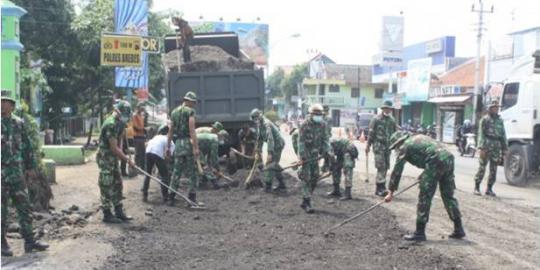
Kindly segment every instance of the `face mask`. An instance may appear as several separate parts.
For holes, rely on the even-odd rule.
[[[313,121],[318,123],[322,122],[323,118],[321,115],[315,115],[312,117]]]

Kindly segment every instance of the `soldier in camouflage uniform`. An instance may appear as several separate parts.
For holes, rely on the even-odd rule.
[[[376,187],[375,195],[382,197],[386,195],[386,175],[390,165],[390,159],[389,140],[391,135],[396,131],[397,125],[391,114],[393,109],[391,101],[385,101],[381,108],[382,112],[371,120],[369,127],[369,136],[365,151],[366,151],[366,157],[370,150],[370,147],[373,146],[373,149],[375,161],[375,167],[377,168]]]
[[[219,189],[221,187],[217,184],[218,179],[216,175],[220,170],[218,160],[219,156],[218,155],[219,140],[217,134],[209,133],[200,133],[196,135],[199,146],[200,156],[199,160],[203,167],[207,166],[206,170],[203,169],[203,173],[200,177],[205,183],[210,182],[215,189]]]
[[[278,180],[278,186],[274,187],[274,191],[285,191],[286,189],[285,183],[283,177],[281,168],[279,164],[281,158],[281,154],[285,146],[285,142],[281,135],[278,127],[265,117],[263,116],[261,111],[257,109],[253,109],[250,115],[251,119],[257,126],[259,130],[258,132],[259,136],[257,139],[258,149],[262,149],[263,142],[267,142],[267,159],[265,165],[264,177],[265,187],[265,192],[272,192],[272,184],[274,177]],[[261,155],[258,152],[257,155]]]
[[[188,92],[184,97],[183,104],[174,109],[171,114],[171,127],[168,136],[169,143],[174,135],[176,139],[174,153],[174,167],[171,182],[171,188],[176,191],[178,188],[183,173],[189,178],[188,191],[188,197],[191,201],[196,202],[196,190],[198,186],[198,177],[196,159],[199,158],[199,150],[195,127],[195,107],[197,98],[194,92]],[[172,206],[175,204],[175,192],[169,192],[169,205]],[[169,146],[166,152],[170,154]]]
[[[351,192],[352,186],[353,170],[355,166],[355,160],[358,156],[358,151],[355,145],[348,139],[341,138],[331,139],[330,143],[334,154],[337,156],[333,159],[334,161],[330,166],[332,174],[334,190],[326,195],[330,196],[341,197],[340,187],[341,177],[343,171],[345,182],[345,191],[341,200],[351,200],[352,198]]]
[[[330,115],[330,109],[328,105],[324,105],[323,108],[323,117],[325,124],[326,122],[326,127],[325,131],[327,134],[328,138],[331,138],[332,136],[332,120],[329,115]],[[321,169],[323,173],[327,172],[330,168],[331,164],[330,160],[325,158],[324,161],[324,163],[322,169]]]
[[[25,172],[30,177],[35,177],[35,169],[37,165],[34,152],[32,151],[30,139],[25,126],[22,120],[12,114],[16,103],[14,99],[1,96],[1,120],[2,124],[1,129],[1,235],[2,239],[1,248],[2,256],[14,256],[11,250],[6,239],[8,220],[8,204],[10,199],[17,211],[19,225],[21,234],[25,241],[24,248],[26,253],[35,250],[42,251],[48,248],[48,244],[34,240],[32,224],[31,207],[26,188],[24,176]]]
[[[488,183],[485,195],[492,196],[497,196],[493,191],[493,186],[496,180],[497,167],[500,162],[507,152],[507,143],[503,121],[498,114],[499,108],[498,100],[494,100],[488,107],[488,113],[480,120],[478,132],[478,148],[480,152],[479,162],[480,166],[475,177],[475,184],[474,195],[481,195],[480,190],[480,185],[484,177],[487,163],[489,162],[489,172]]]
[[[309,109],[310,115],[302,124],[299,128],[298,143],[298,155],[300,160],[303,164],[299,173],[299,177],[302,181],[303,199],[301,206],[307,213],[313,213],[311,202],[311,195],[316,187],[319,176],[319,169],[318,160],[313,160],[316,158],[322,156],[333,156],[332,150],[329,143],[328,133],[326,131],[326,123],[323,117],[323,107],[319,104],[313,104]]]
[[[298,155],[298,144],[299,130],[297,128],[293,128],[289,133],[290,137],[291,135],[292,146],[293,144],[293,149],[296,155]]]
[[[416,226],[416,231],[412,234],[404,236],[404,240],[422,241],[426,241],[425,228],[428,221],[432,199],[436,191],[437,185],[439,185],[440,194],[447,212],[450,218],[454,223],[454,232],[448,236],[451,238],[458,239],[465,237],[465,233],[462,226],[461,217],[457,201],[454,196],[455,185],[454,180],[454,156],[438,142],[427,136],[419,134],[411,136],[405,132],[399,131],[393,134],[390,140],[390,149],[396,149],[397,155],[396,162],[389,181],[389,192],[385,198],[385,202],[391,202],[394,193],[398,188],[404,166],[406,162],[424,170],[419,179],[419,187],[420,191],[418,199]]]
[[[196,132],[197,134],[204,133],[210,133],[217,134],[221,131],[224,130],[224,127],[222,123],[218,121],[217,121],[210,127],[202,127],[196,128]]]
[[[121,201],[122,199],[122,180],[118,164],[119,160],[125,160],[131,167],[135,164],[122,152],[122,143],[125,136],[125,128],[127,123],[131,117],[131,105],[126,101],[118,99],[114,105],[114,111],[103,123],[100,134],[98,152],[96,156],[96,160],[100,171],[98,184],[100,189],[101,197],[101,207],[104,215],[103,222],[108,223],[120,223],[123,221],[128,221],[132,219],[130,216],[125,215]],[[110,209],[112,205],[115,211],[115,216],[113,216]]]
[[[245,155],[250,156],[254,156],[255,147],[257,140],[257,133],[256,128],[250,126],[250,125],[246,124],[243,128],[239,130],[238,134],[238,138],[240,142],[241,152]],[[244,167],[251,167],[254,161],[244,158],[242,159]]]

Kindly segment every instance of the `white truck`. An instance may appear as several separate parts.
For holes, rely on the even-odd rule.
[[[540,50],[538,50],[530,57],[526,57],[516,62],[510,71],[510,75],[505,82],[501,98],[501,116],[504,122],[509,148],[508,154],[504,161],[505,176],[510,185],[524,186],[531,179],[540,176]]]

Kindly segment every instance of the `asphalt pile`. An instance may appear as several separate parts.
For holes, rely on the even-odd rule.
[[[243,71],[254,70],[254,62],[247,60],[237,58],[229,54],[222,49],[216,46],[202,45],[200,46],[191,46],[190,49],[192,62],[188,63],[184,63],[181,50],[174,50],[167,53],[163,58],[163,63],[168,70],[178,70],[178,65],[180,62],[181,72],[207,72],[230,71]]]

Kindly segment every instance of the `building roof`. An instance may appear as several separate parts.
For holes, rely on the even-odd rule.
[[[323,64],[335,64],[335,61],[334,61],[330,58],[324,54],[320,53],[318,53],[318,54],[309,60],[308,62],[317,61],[322,61]]]
[[[524,29],[521,30],[508,33],[508,35],[513,35],[520,34],[533,31],[538,30],[540,30],[540,26],[534,26],[536,27],[532,27]]]
[[[358,87],[358,83],[362,84],[366,84],[371,83],[372,69],[372,65],[356,65],[334,64],[325,64],[326,71],[326,75],[328,79],[334,79],[343,80],[349,85],[353,87]]]
[[[451,69],[439,76],[439,81],[437,82],[443,85],[457,85],[463,87],[474,87],[475,73],[475,60],[474,58],[466,62]],[[484,78],[484,68],[485,64],[484,57],[481,57],[480,62],[480,84],[483,84]]]

